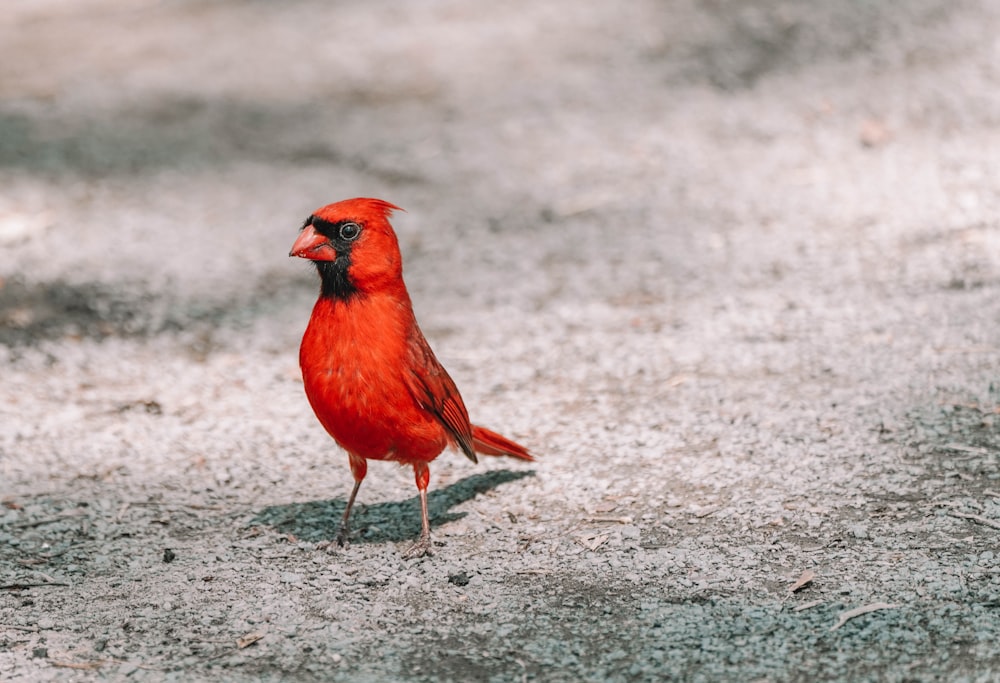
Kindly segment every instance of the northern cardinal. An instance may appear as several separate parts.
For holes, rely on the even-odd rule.
[[[307,398],[320,422],[339,445],[347,451],[354,482],[337,537],[339,546],[348,541],[350,513],[370,460],[389,460],[413,466],[420,499],[422,528],[419,540],[403,555],[410,558],[431,554],[427,493],[430,463],[448,446],[457,447],[475,463],[476,453],[533,460],[533,456],[522,446],[490,430],[471,424],[464,403],[453,381],[436,358],[416,322],[402,274],[402,261],[397,239],[388,219],[398,207],[379,199],[355,198],[323,206],[306,220],[288,255],[313,260],[321,279],[320,293],[301,343],[299,359]]]

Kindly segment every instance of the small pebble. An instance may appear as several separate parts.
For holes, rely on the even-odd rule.
[[[459,572],[448,576],[448,583],[461,587],[468,586],[470,578],[463,570]]]

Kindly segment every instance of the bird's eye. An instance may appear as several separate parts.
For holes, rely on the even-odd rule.
[[[340,238],[348,241],[352,241],[358,238],[361,232],[361,227],[355,223],[349,222],[341,225],[339,229],[339,234]]]

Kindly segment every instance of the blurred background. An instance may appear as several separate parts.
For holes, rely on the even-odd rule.
[[[127,662],[211,681],[228,665],[267,678],[339,671],[358,680],[522,680],[561,670],[568,680],[784,680],[945,679],[1000,669],[996,535],[1000,425],[1000,4],[986,0],[725,0],[533,1],[4,0],[0,18],[0,615],[13,640],[0,640],[0,678],[56,679],[59,660],[98,668]],[[396,215],[408,286],[424,332],[461,389],[473,417],[543,454],[534,470],[444,456],[433,465],[431,489],[440,560],[402,565],[396,549],[418,525],[410,472],[373,466],[360,498],[358,543],[340,556],[315,550],[331,534],[351,483],[345,457],[320,429],[303,397],[296,350],[319,285],[309,264],[286,256],[302,221],[317,207],[352,196],[377,196],[407,209]],[[897,605],[838,630],[829,631],[841,611],[875,602]],[[816,575],[802,590],[789,588],[808,569]]]
[[[421,306],[488,287],[491,302],[536,307],[559,301],[669,299],[721,278],[749,283],[762,274],[844,260],[873,281],[906,279],[908,263],[885,264],[881,244],[894,230],[932,223],[962,230],[995,210],[996,141],[998,48],[990,5],[967,2],[640,1],[612,7],[596,3],[404,3],[51,0],[10,0],[3,11],[0,64],[0,222],[3,337],[26,339],[81,327],[84,334],[154,331],[199,317],[238,314],[237,308],[272,297],[306,269],[283,258],[291,234],[314,207],[352,195],[380,195],[410,211],[399,219],[411,279],[420,278]],[[965,264],[920,264],[950,269],[942,278],[993,265],[967,253]],[[962,143],[974,143],[978,153],[963,159]],[[850,230],[850,249],[831,243]],[[455,267],[455,276],[438,277],[443,264]],[[482,279],[504,272],[503,287]]]

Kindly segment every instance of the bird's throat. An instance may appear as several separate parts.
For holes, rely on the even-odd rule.
[[[350,259],[348,255],[342,255],[333,261],[314,261],[321,279],[321,298],[325,298],[346,301],[358,295],[359,291],[352,281],[349,275]]]

